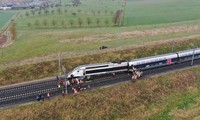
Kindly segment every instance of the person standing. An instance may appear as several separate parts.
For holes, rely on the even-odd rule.
[[[50,93],[48,91],[47,96],[47,98],[50,99]]]
[[[58,89],[62,88],[61,87],[60,83],[59,85],[58,83]]]

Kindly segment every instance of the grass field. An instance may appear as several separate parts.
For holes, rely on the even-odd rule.
[[[112,19],[117,9],[123,10],[125,15],[124,20],[124,25],[128,26],[143,25],[169,23],[185,21],[194,20],[200,20],[200,13],[197,11],[200,11],[200,0],[189,0],[191,1],[183,0],[141,0],[143,1],[135,0],[128,0],[126,4],[123,7],[122,3],[117,0],[113,1],[109,0],[84,0],[80,6],[76,7],[61,7],[61,14],[58,14],[57,9],[59,8],[51,8],[48,10],[49,12],[46,16],[43,10],[40,16],[37,10],[34,16],[29,11],[29,17],[25,16],[25,11],[23,14],[24,17],[20,19],[17,23],[18,29],[31,28],[37,28],[60,27],[64,26],[65,27],[71,27],[69,20],[74,20],[74,24],[73,27],[79,27],[78,20],[80,17],[83,22],[83,27],[92,27],[105,26],[105,20],[109,21],[108,25],[113,27]],[[47,20],[48,24],[47,26],[41,25],[34,25],[37,19],[42,25],[43,20]],[[92,24],[88,25],[86,18],[90,16]],[[56,26],[52,25],[52,20],[56,20]],[[97,25],[96,20],[98,17],[100,21],[99,25]],[[78,14],[74,17],[71,13],[74,12]],[[64,3],[68,1],[67,0],[63,0],[63,5]],[[31,23],[31,27],[26,24]],[[54,13],[52,14],[51,10],[54,10]],[[62,26],[62,20],[65,23]],[[93,14],[95,11],[95,15]],[[64,11],[67,10],[67,12]],[[113,14],[110,13],[113,12]]]
[[[96,1],[89,0],[85,0],[87,1],[82,1],[81,5],[77,7],[69,6],[56,7],[52,8],[50,7],[48,10],[48,14],[45,13],[45,10],[41,10],[41,14],[38,14],[39,10],[35,10],[35,15],[33,15],[31,11],[28,11],[29,15],[28,16],[26,15],[27,11],[25,11],[21,13],[21,17],[16,23],[18,29],[28,29],[49,28],[72,27],[80,27],[79,22],[78,22],[80,18],[82,22],[83,22],[81,26],[86,27],[113,26],[112,19],[116,10],[121,9],[121,3],[102,0],[104,1],[100,1],[94,0]],[[91,22],[88,26],[87,19],[89,17]],[[45,20],[47,21],[47,25],[44,25],[43,22]],[[39,25],[35,25],[36,21],[38,21]],[[70,22],[71,20],[73,21],[73,25],[72,26]],[[52,24],[52,21],[55,21],[55,25]],[[99,23],[97,25],[97,19],[99,19]],[[57,12],[59,8],[61,12]],[[76,15],[71,14],[76,12]],[[106,19],[109,22],[105,23]],[[32,25],[28,25],[29,22]]]
[[[5,11],[0,11],[0,30],[2,30],[11,19],[15,14],[16,13]]]
[[[106,45],[113,49],[133,45],[141,45],[145,43],[150,43],[154,41],[158,41],[162,42],[163,40],[174,39],[181,37],[186,37],[192,35],[198,35],[200,32],[200,28],[195,28],[196,25],[192,26],[190,31],[179,26],[180,27],[173,28],[167,27],[162,30],[164,32],[159,32],[160,28],[155,28],[157,29],[151,28],[152,29],[147,28],[147,33],[143,33],[142,30],[138,30],[134,27],[127,27],[119,29],[118,27],[102,28],[73,29],[67,30],[69,29],[51,29],[47,30],[42,29],[36,30],[19,30],[17,33],[18,37],[14,44],[11,46],[0,50],[1,55],[0,59],[0,63],[8,62],[30,58],[37,56],[49,55],[53,53],[57,53],[64,52],[81,54],[84,53],[99,52],[99,46]],[[150,33],[155,31],[155,34]],[[145,28],[140,28],[143,29]]]
[[[54,54],[60,52],[76,53],[80,54],[93,51],[98,51],[100,46],[106,45],[113,49],[133,45],[139,45],[154,41],[159,41],[171,39],[175,39],[179,37],[185,37],[193,35],[198,35],[200,31],[199,25],[200,21],[199,7],[200,1],[196,0],[186,1],[188,0],[144,0],[140,1],[136,0],[128,0],[125,8],[119,1],[95,0],[84,0],[80,6],[76,7],[61,7],[62,13],[58,15],[57,8],[50,8],[48,16],[41,12],[41,16],[36,13],[34,17],[29,10],[29,16],[25,16],[27,11],[21,11],[21,17],[16,21],[17,31],[17,39],[13,45],[3,49],[0,49],[0,63],[16,61],[34,57]],[[125,26],[121,27],[114,27],[112,21],[113,15],[110,14],[112,10],[115,14],[115,10],[121,9],[125,10]],[[80,29],[77,21],[80,17],[83,22],[82,27]],[[187,30],[179,26],[187,27],[185,26],[198,26]],[[87,17],[90,17],[92,22],[89,26],[86,21]],[[98,26],[95,21],[97,17],[101,21]],[[103,21],[110,19],[109,20],[108,28]],[[72,28],[69,22],[71,20],[75,21]],[[41,23],[45,20],[47,20],[47,25],[45,26]],[[71,12],[77,12],[76,16],[72,16]],[[39,25],[35,25],[35,20],[39,20]],[[163,33],[159,32],[160,28],[164,28]],[[51,23],[54,19],[56,22],[55,26]],[[173,28],[167,28],[171,26],[176,26]],[[62,26],[62,21],[64,21],[64,26]],[[94,15],[92,11],[95,11],[95,17]],[[54,9],[54,13],[50,12]],[[27,26],[29,22],[31,25]],[[68,0],[62,0],[65,2]],[[63,11],[67,10],[67,12]],[[153,34],[158,33],[160,34]]]
[[[127,0],[126,15],[126,19],[125,21],[127,26],[134,25],[154,24],[167,23],[178,22],[192,20],[199,20],[200,18],[200,13],[198,12],[200,9],[200,1],[198,0],[153,0],[129,0],[128,2]]]

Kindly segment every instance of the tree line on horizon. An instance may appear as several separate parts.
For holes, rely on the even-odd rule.
[[[91,25],[92,24],[97,24],[95,25],[100,26],[100,24],[104,23],[104,25],[109,26],[109,24],[113,23],[115,25],[119,26],[121,21],[122,13],[124,11],[120,10],[117,10],[115,14],[113,15],[113,11],[109,12],[114,16],[113,17],[111,20],[107,19],[105,19],[103,20],[98,17],[96,17],[96,19],[93,17],[88,17],[85,19],[80,18],[80,17],[75,20],[74,19],[70,19],[68,22],[68,25],[69,23],[72,28],[76,23],[79,27],[83,27],[83,24],[87,24],[89,28]],[[34,26],[32,25],[37,26],[42,25],[46,27],[50,25],[52,25],[54,28],[58,23],[59,25],[59,22],[56,20],[52,20],[50,21],[46,19],[42,19],[44,20],[35,20],[35,22],[34,23],[28,22],[27,25],[29,27]],[[71,12],[73,16],[76,16],[76,13],[81,13],[81,9],[77,10],[77,12]],[[64,20],[62,20],[60,21],[60,25],[64,27],[65,27],[65,23],[66,24]],[[98,16],[101,12],[102,11],[98,11],[96,12],[92,10],[93,11],[91,11],[94,16],[97,12]],[[62,14],[61,9],[59,9],[57,10],[58,14]],[[30,15],[27,11],[24,15],[28,17]],[[34,17],[35,13],[31,11],[31,13]],[[49,14],[48,13],[47,11],[45,12],[44,10],[45,15]],[[65,10],[65,13],[67,13],[67,10]],[[109,11],[105,11],[106,14]]]

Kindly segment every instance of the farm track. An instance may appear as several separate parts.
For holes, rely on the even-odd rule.
[[[29,83],[26,84],[15,86],[3,88],[0,88],[0,108],[2,108],[17,105],[24,103],[36,101],[35,97],[39,94],[42,94],[44,97],[49,91],[52,97],[56,96],[61,95],[61,90],[58,89],[57,85],[57,81],[54,79],[50,79],[48,80],[47,80],[40,82],[28,84]],[[95,90],[102,87],[118,84],[124,82],[130,81],[131,79],[131,75],[123,74],[119,74],[114,77],[106,76],[99,78],[97,78],[93,80],[95,81],[84,84],[83,83],[83,87],[87,87],[89,84],[91,88],[87,90]],[[185,62],[187,63],[176,64],[171,66],[159,68],[157,69],[152,69],[144,71],[144,74],[142,78],[139,79],[142,80],[155,75],[159,75],[164,74],[169,72],[173,72],[184,68],[190,68],[190,62]],[[196,61],[194,61],[194,66],[196,66],[200,65],[200,60]],[[72,90],[70,86],[68,89],[69,94],[70,93],[72,93]]]

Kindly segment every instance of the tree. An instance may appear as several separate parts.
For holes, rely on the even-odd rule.
[[[16,39],[16,28],[14,24],[12,22],[11,25],[10,29],[11,35],[11,39],[14,40]]]
[[[66,8],[64,11],[67,15],[67,11],[68,12]]]
[[[31,23],[29,21],[27,24],[28,27],[31,27]]]
[[[43,24],[46,28],[47,24],[48,24],[46,19],[43,20]]]
[[[40,16],[42,12],[41,11],[40,9],[38,12],[38,13]]]
[[[77,13],[78,11],[79,15],[81,13],[81,9],[78,9]]]
[[[50,12],[46,9],[45,8],[44,12],[46,15]]]
[[[72,14],[72,15],[76,16],[76,13],[75,12],[71,12]]]
[[[62,19],[61,24],[64,28],[65,24],[64,19],[63,21]]]
[[[100,14],[102,12],[100,10],[96,13]]]
[[[81,18],[79,18],[78,21],[79,26],[81,27],[83,23],[83,22]]]
[[[110,21],[106,19],[104,22],[105,22],[106,26],[108,26],[109,22]]]
[[[55,11],[53,10],[51,10],[51,12],[53,15]]]
[[[91,23],[92,22],[90,17],[87,17],[87,21],[88,27]]]
[[[25,16],[29,16],[30,15],[28,11],[25,13]]]
[[[95,16],[95,11],[93,10],[91,11],[94,16]]]
[[[54,4],[49,5],[52,7],[50,8],[54,8]]]
[[[34,16],[35,15],[35,11],[33,10],[31,10],[31,14]]]
[[[110,11],[110,14],[113,15],[115,13],[112,11]]]
[[[57,11],[60,15],[62,11],[61,12],[61,8],[58,8]]]
[[[119,26],[119,25],[121,21],[121,16],[122,10],[117,10],[113,18],[113,22],[114,24]]]
[[[72,27],[74,23],[74,20],[71,19],[69,22],[71,26]]]
[[[79,6],[77,5],[81,4],[80,0],[74,0],[72,2],[74,7],[75,6]]]
[[[56,22],[55,20],[52,20],[52,24],[55,28]]]
[[[108,11],[107,10],[103,11],[105,12],[106,15]]]
[[[96,20],[97,25],[99,26],[100,23],[100,19],[98,17]]]
[[[36,20],[35,22],[35,26],[39,26],[39,20]]]

